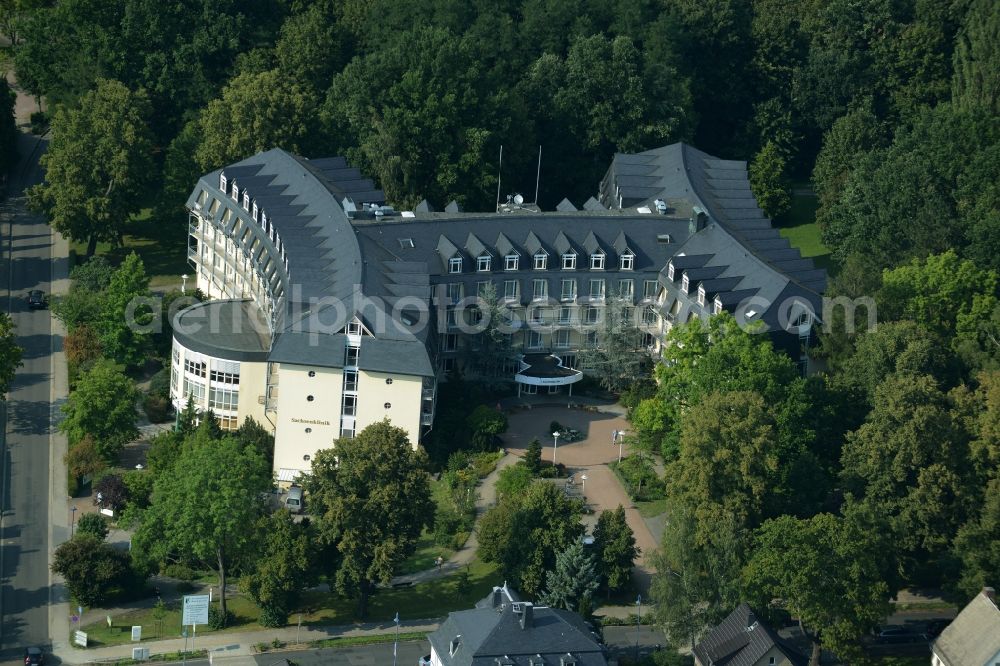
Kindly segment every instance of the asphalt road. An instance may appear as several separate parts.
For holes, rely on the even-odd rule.
[[[6,307],[15,322],[19,343],[24,349],[24,365],[18,371],[10,391],[6,411],[6,441],[2,451],[2,476],[0,480],[2,518],[0,568],[3,583],[0,592],[0,649],[5,657],[31,644],[48,645],[50,591],[48,566],[49,548],[49,436],[52,419],[52,407],[50,397],[52,339],[50,313],[46,310],[28,311],[25,300],[27,290],[37,288],[49,293],[51,274],[51,233],[44,220],[27,212],[21,195],[24,188],[40,181],[37,157],[43,146],[33,137],[21,136],[22,155],[29,156],[9,179],[8,198],[2,204],[0,231],[3,235],[2,283],[8,287],[0,293],[4,297],[10,294]]]

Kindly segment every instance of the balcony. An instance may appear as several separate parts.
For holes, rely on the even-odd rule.
[[[433,420],[434,416],[433,413],[421,413],[421,425],[425,426],[429,426],[433,425]]]

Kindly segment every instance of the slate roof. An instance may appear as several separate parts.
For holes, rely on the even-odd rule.
[[[187,349],[219,358],[235,361],[263,361],[267,359],[271,338],[267,323],[252,300],[218,300],[193,305],[175,314],[172,324],[174,338]]]
[[[738,607],[700,642],[694,647],[694,654],[698,662],[704,666],[754,666],[771,648],[778,648],[794,666],[806,666],[808,659],[785,641],[766,625],[760,621],[750,607],[744,603]]]
[[[564,610],[538,606],[531,607],[532,621],[526,628],[521,628],[521,614],[515,612],[524,602],[515,605],[516,595],[508,594],[507,588],[495,588],[503,591],[499,597],[500,605],[494,607],[495,595],[491,593],[472,610],[452,612],[441,626],[427,637],[444,666],[495,666],[499,663],[528,666],[530,658],[542,655],[545,664],[560,664],[560,658],[570,653],[578,666],[606,666],[607,662],[602,649],[578,615]],[[457,650],[451,655],[450,642],[460,636]]]
[[[1000,653],[1000,613],[995,594],[992,589],[988,588],[971,600],[933,643],[933,652],[948,666],[985,666],[993,663]]]

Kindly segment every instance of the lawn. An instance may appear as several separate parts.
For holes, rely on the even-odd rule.
[[[416,551],[398,567],[397,573],[401,575],[413,574],[434,567],[436,558],[440,556],[447,561],[456,551],[452,549],[435,544],[433,530],[425,529],[417,543]],[[445,507],[450,505],[451,501],[448,495],[448,489],[446,484],[439,480],[431,480],[431,491],[432,497],[437,507]]]
[[[666,511],[666,498],[654,500],[637,502],[634,503],[641,516],[645,518],[651,518],[660,515]]]
[[[117,264],[129,253],[134,251],[140,255],[143,260],[153,288],[181,284],[180,276],[191,271],[186,259],[187,245],[187,219],[181,216],[167,224],[157,223],[153,218],[151,209],[145,208],[127,226],[129,232],[124,235],[122,248],[115,248],[109,243],[98,243],[96,253],[106,256],[113,264]],[[86,243],[72,243],[71,247],[80,258],[86,254]]]
[[[381,589],[371,598],[367,622],[390,621],[397,612],[403,620],[443,617],[450,611],[472,608],[476,602],[487,595],[494,585],[501,583],[495,567],[475,560],[465,570],[449,576],[410,587],[395,589]],[[140,609],[112,617],[114,627],[108,628],[104,621],[84,626],[91,647],[131,643],[131,625],[143,625],[143,640],[174,638],[181,636],[180,598],[167,603],[167,610],[161,622],[157,622],[154,609]],[[300,608],[291,615],[289,626],[294,626],[301,611],[303,624],[320,626],[349,625],[361,621],[356,618],[356,601],[325,592],[312,591],[304,594]],[[232,632],[254,631],[264,629],[257,622],[259,610],[249,599],[239,596],[227,600],[228,607],[235,616],[235,622],[225,631]],[[198,634],[217,633],[206,626],[199,626]]]
[[[818,202],[815,196],[810,194],[794,194],[792,198],[791,207],[788,213],[776,222],[782,236],[788,239],[793,247],[799,249],[803,257],[812,258],[818,268],[824,268],[830,271],[834,268],[830,254],[830,249],[823,244],[821,237],[821,231],[815,221]],[[796,184],[796,190],[804,189],[808,184]]]

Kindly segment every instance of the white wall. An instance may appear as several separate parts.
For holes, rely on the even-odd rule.
[[[416,448],[419,442],[420,432],[422,381],[421,377],[376,372],[360,371],[359,376],[357,420],[356,432],[360,432],[367,426],[387,418],[394,425],[407,431],[411,445]],[[388,378],[392,380],[391,384],[387,383]]]
[[[311,467],[311,462],[303,459],[307,455],[312,457],[317,450],[330,448],[339,435],[342,383],[342,371],[337,368],[324,368],[282,364],[278,369],[278,392],[275,440],[274,472],[284,468],[308,471]]]

